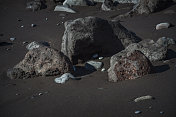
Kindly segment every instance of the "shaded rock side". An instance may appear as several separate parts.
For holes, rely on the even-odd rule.
[[[51,76],[58,75],[69,72],[70,73],[74,72],[73,71],[73,67],[72,64],[69,59],[69,58],[65,56],[62,52],[59,52],[51,48],[47,47],[41,47],[39,48],[33,49],[28,52],[25,56],[24,59],[13,68],[8,70],[6,75],[12,79],[18,79],[16,78],[23,79],[34,77],[37,76]]]
[[[65,31],[62,40],[61,50],[64,54],[70,58],[70,59],[74,64],[77,63],[78,59],[86,60],[96,53],[100,55],[101,54],[108,54],[112,56],[114,54],[124,49],[124,46],[128,46],[127,45],[132,43],[137,42],[135,37],[131,36],[133,35],[118,22],[113,22],[105,20],[100,18],[90,16],[88,17],[82,18],[78,18],[78,19],[65,22]]]
[[[118,59],[117,60],[108,70],[108,80],[112,82],[116,82],[124,80],[133,79],[135,79],[143,76],[150,73],[152,66],[149,60],[139,51],[135,50],[136,51],[131,51],[123,54],[123,56]]]

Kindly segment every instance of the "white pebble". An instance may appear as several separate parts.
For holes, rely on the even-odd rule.
[[[44,94],[42,93],[37,94],[40,96]]]
[[[74,79],[75,78],[72,74],[68,73],[63,74],[61,77],[58,78],[55,78],[55,82],[57,83],[64,84],[68,79],[69,81],[69,77],[70,78]]]
[[[19,27],[23,28],[25,26],[23,25]]]
[[[165,29],[165,28],[169,28],[170,24],[168,23],[161,23],[156,25],[156,30]]]
[[[35,24],[31,24],[31,27],[35,27],[37,25]]]
[[[104,57],[99,57],[99,60],[102,60],[103,58]]]
[[[140,114],[142,112],[140,111],[135,111],[135,114]]]
[[[10,41],[13,41],[17,38],[12,37],[11,36]]]
[[[164,112],[162,111],[160,111],[160,114],[164,114]]]
[[[45,18],[46,22],[48,19],[49,18]]]
[[[142,96],[135,99],[134,102],[137,102],[145,100],[153,99],[153,97],[149,95],[145,96]]]

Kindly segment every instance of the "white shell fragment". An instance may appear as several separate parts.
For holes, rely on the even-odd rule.
[[[31,24],[31,27],[36,27],[36,24]]]
[[[99,57],[99,60],[102,60],[103,58],[104,57]]]
[[[168,28],[170,27],[170,24],[168,23],[161,23],[156,25],[156,30],[158,30]]]
[[[154,99],[152,96],[148,95],[146,96],[142,96],[135,99],[134,102],[139,102],[140,101],[147,100]]]
[[[101,69],[102,73],[103,72],[107,70],[104,68]]]
[[[58,78],[55,78],[55,82],[58,83],[63,84],[68,80],[71,78],[74,79],[75,78],[72,74],[68,73],[63,74],[61,77]]]
[[[98,69],[102,68],[103,64],[102,62],[91,61],[87,61],[89,62],[86,62],[85,67],[87,69]]]
[[[13,41],[17,38],[12,37],[11,36],[10,41]]]
[[[135,111],[135,114],[139,114],[143,112],[140,111]]]
[[[77,13],[75,11],[70,8],[64,6],[58,5],[57,5],[54,10],[55,11],[63,11],[71,13]]]

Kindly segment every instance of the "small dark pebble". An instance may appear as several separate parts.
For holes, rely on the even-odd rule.
[[[21,19],[17,19],[18,22],[19,20],[19,22],[23,20]]]
[[[1,37],[5,35],[4,34],[0,34]]]

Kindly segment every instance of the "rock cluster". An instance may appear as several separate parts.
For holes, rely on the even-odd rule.
[[[24,79],[39,76],[51,76],[58,75],[69,72],[70,73],[74,72],[73,71],[73,67],[72,64],[69,59],[69,58],[64,55],[64,54],[46,46],[42,46],[42,47],[31,49],[33,50],[29,50],[29,52],[25,55],[24,59],[13,68],[8,70],[6,75],[12,79]]]
[[[74,64],[78,62],[78,59],[86,60],[86,59],[90,58],[93,54],[98,53],[110,54],[112,55],[120,51],[125,47],[132,43],[139,42],[139,39],[132,33],[126,29],[117,21],[108,21],[100,18],[89,16],[90,17],[81,18],[75,19],[77,20],[72,20],[65,22],[65,31],[62,40],[61,51],[67,56],[68,56],[73,63]]]

